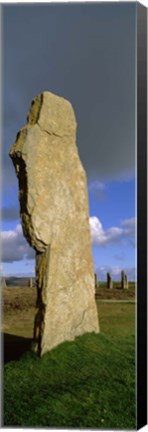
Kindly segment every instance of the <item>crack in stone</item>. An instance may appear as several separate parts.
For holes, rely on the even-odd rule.
[[[36,254],[36,285],[37,295],[36,304],[37,310],[34,321],[33,343],[32,347],[33,351],[37,353],[40,357],[41,351],[41,347],[42,339],[44,328],[45,317],[46,307],[47,289],[48,273],[49,261],[50,247],[49,245],[46,251],[41,253],[37,251]]]
[[[47,130],[42,128],[38,120],[37,122],[36,122],[39,127],[41,131],[46,133],[50,136],[60,137],[59,138],[69,137],[69,134],[65,134],[59,135],[61,134],[57,134],[54,132],[50,132]]]
[[[77,325],[76,327],[75,325],[75,329],[76,329],[81,326],[83,321],[84,321],[85,315],[88,309],[88,308],[84,310],[82,316],[81,320]]]

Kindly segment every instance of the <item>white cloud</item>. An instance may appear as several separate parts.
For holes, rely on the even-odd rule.
[[[105,231],[99,219],[95,216],[94,217],[90,217],[90,224],[92,240],[92,244],[95,245],[100,246],[104,246],[110,244],[119,244],[119,243],[127,241],[133,245],[134,245],[135,231],[135,220],[134,218],[128,219],[121,221],[121,227],[112,227],[106,230]]]
[[[121,221],[121,224],[127,227],[135,227],[135,225],[136,219],[134,218],[129,218],[131,219],[126,219]]]
[[[97,217],[90,217],[90,226],[91,230],[92,242],[94,244],[100,245],[105,243],[106,242],[106,238],[105,231],[103,229],[102,225],[100,221]]]
[[[115,266],[111,268],[111,270],[112,276],[117,277],[115,276],[119,276],[119,273],[120,275],[122,270],[121,267]]]
[[[15,230],[3,231],[0,233],[1,241],[1,258],[2,262],[5,262],[10,263],[16,261],[20,261],[24,258],[33,258],[35,254],[34,250],[29,245],[24,238],[21,225],[20,224],[16,226]]]
[[[124,231],[128,236],[128,234],[133,236],[135,235],[136,225],[137,221],[136,218],[129,218],[131,219],[126,219],[122,221],[121,222],[122,227],[123,226]]]

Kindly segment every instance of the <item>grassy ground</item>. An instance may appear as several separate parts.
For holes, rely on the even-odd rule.
[[[92,428],[105,429],[109,428],[126,429],[132,429],[136,427],[135,420],[135,306],[131,304],[100,303],[97,301],[99,312],[101,334],[87,334],[78,338],[74,342],[64,343],[45,355],[40,359],[28,351],[31,342],[34,312],[33,303],[29,304],[24,313],[19,307],[15,309],[15,313],[6,308],[4,316],[5,334],[5,353],[7,350],[6,363],[4,369],[4,405],[3,409],[4,419],[4,426],[37,427],[82,428]],[[16,354],[13,361],[8,361],[13,358],[12,351]]]

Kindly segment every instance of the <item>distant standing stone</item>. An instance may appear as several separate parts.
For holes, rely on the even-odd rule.
[[[28,285],[31,289],[33,287],[33,283],[32,278],[29,278]]]
[[[125,289],[128,289],[128,281],[126,273],[125,276]]]
[[[108,289],[112,289],[113,287],[113,283],[112,278],[109,272],[107,272],[107,287]]]
[[[123,270],[121,273],[121,288],[124,289],[128,289],[128,283],[127,276]]]
[[[72,340],[77,336],[89,332],[99,332],[98,314],[95,301],[94,270],[91,248],[91,239],[89,221],[86,175],[78,154],[76,143],[76,120],[71,104],[65,99],[48,92],[44,92],[35,98],[32,104],[27,118],[28,122],[18,134],[15,143],[9,152],[14,164],[19,183],[20,214],[24,234],[29,243],[36,251],[37,312],[34,327],[34,339],[36,343],[36,349],[41,355],[66,340]]]

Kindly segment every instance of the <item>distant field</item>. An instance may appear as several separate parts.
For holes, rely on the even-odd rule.
[[[133,301],[136,297],[136,294],[135,289],[136,291],[135,282],[129,282],[129,288],[127,289],[121,289],[121,283],[119,282],[114,282],[113,287],[112,289],[108,289],[105,282],[104,283],[102,282],[96,290],[96,299],[107,299],[126,300],[130,299],[129,300],[133,299]]]
[[[28,337],[32,338],[32,332],[34,320],[36,301],[36,291],[35,287],[31,288],[27,287],[23,290],[16,286],[13,290],[10,288],[5,288],[4,292],[3,311],[3,318],[2,322],[3,326],[3,330],[7,333],[14,334],[20,336]],[[130,317],[132,317],[132,323],[133,321],[133,315],[128,314],[129,311],[135,311],[135,306],[122,303],[103,303],[96,299],[101,326],[101,330],[108,332],[113,334],[113,328],[115,327],[114,331],[122,333],[129,329]],[[125,313],[127,313],[127,320],[126,318]],[[122,326],[122,321],[123,323],[123,329]]]
[[[30,278],[26,277],[9,277],[7,278],[6,279],[5,277],[7,286],[28,286],[28,282]],[[119,282],[113,282],[114,287],[120,289],[121,287],[121,281],[117,281]],[[101,282],[100,280],[99,284],[99,288],[106,288],[107,285],[106,282]],[[129,288],[135,288],[135,282],[129,282]],[[35,277],[32,278],[33,282],[34,284],[35,282]]]
[[[15,307],[16,301],[16,297],[19,301],[19,297],[22,297],[22,293],[21,289],[24,288],[22,304],[20,300],[20,306],[22,309],[23,304],[26,300],[30,303],[34,302],[35,284],[35,278],[32,278],[33,284],[33,288],[29,288],[29,278],[17,278],[13,277],[11,278],[6,278],[6,282],[7,288],[3,289],[4,297],[4,301],[5,305],[11,304],[12,307]],[[121,289],[121,282],[114,282],[113,289],[108,289],[105,282],[100,282],[96,290],[96,294],[95,295],[96,299],[105,299],[128,300],[135,300],[136,296],[135,289],[136,291],[135,282],[129,282],[129,288],[125,290]],[[13,289],[10,291],[11,287]]]
[[[27,286],[18,286],[8,287],[3,289],[2,298],[3,302],[2,303],[3,307],[2,308],[3,313],[2,322],[2,329],[6,332],[11,334],[15,334],[19,336],[32,337],[33,326],[36,307],[36,290],[35,285],[31,288]],[[135,289],[134,284],[129,285],[129,289],[124,291],[118,288],[114,288],[111,290],[107,289],[105,284],[101,284],[103,285],[98,288],[96,299],[99,309],[99,316],[103,307],[104,312],[102,316],[106,316],[106,311],[111,311],[111,309],[118,311],[117,307],[109,305],[99,302],[99,300],[103,301],[104,300],[135,300]],[[112,317],[108,316],[108,322],[112,321]],[[119,307],[120,313],[122,310],[122,303]],[[124,324],[124,328],[126,327]]]
[[[6,285],[9,287],[17,287],[15,286],[22,287],[27,287],[28,285],[29,279],[31,278],[19,277],[10,277],[5,279],[6,281]],[[34,284],[35,282],[35,278],[32,278],[33,282]]]

